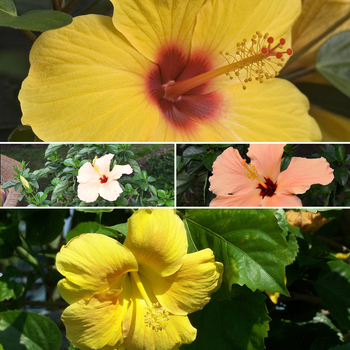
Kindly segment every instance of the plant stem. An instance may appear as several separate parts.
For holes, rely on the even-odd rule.
[[[53,9],[57,11],[61,11],[61,0],[54,0],[52,1],[53,7]]]
[[[67,0],[66,4],[65,5],[61,10],[62,12],[69,13],[71,12],[78,2],[80,0]]]
[[[36,41],[37,37],[32,31],[26,30],[21,30],[24,35],[32,42],[34,43]]]
[[[311,66],[296,70],[288,73],[283,74],[280,74],[280,77],[287,80],[292,81],[301,76],[303,76],[311,73],[316,71],[315,65],[311,65]]]

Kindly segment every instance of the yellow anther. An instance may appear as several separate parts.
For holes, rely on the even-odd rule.
[[[254,165],[250,164],[252,163],[247,164],[246,161],[247,160],[243,160],[242,164],[244,167],[244,173],[249,179],[253,180],[257,180],[263,187],[267,189],[268,187],[265,182],[264,182],[261,180],[257,170]]]

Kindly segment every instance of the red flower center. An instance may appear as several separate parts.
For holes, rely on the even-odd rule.
[[[108,177],[106,175],[102,175],[99,180],[100,180],[101,184],[106,183],[108,181]]]
[[[272,197],[274,195],[277,188],[277,183],[273,183],[271,179],[267,178],[267,180],[265,177],[265,183],[267,186],[267,188],[263,187],[260,183],[257,188],[258,188],[262,191],[260,191],[260,197],[261,195],[263,199],[266,196]]]
[[[178,47],[174,45],[170,45],[161,49],[159,53],[156,61],[158,68],[151,71],[148,75],[146,81],[148,92],[152,100],[156,103],[165,119],[175,127],[183,129],[193,128],[198,120],[211,119],[216,115],[221,103],[220,93],[216,92],[206,93],[208,82],[197,86],[187,91],[180,96],[174,99],[165,96],[165,89],[168,84],[171,85],[174,81],[179,82],[184,81],[208,71],[212,68],[210,61],[204,54],[196,53],[192,53],[189,60],[183,51]]]

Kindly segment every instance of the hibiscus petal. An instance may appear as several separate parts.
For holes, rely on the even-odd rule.
[[[173,314],[180,315],[186,315],[203,308],[210,300],[210,295],[217,290],[220,286],[222,278],[223,266],[221,263],[215,262],[213,252],[209,249],[205,249],[194,253],[187,255],[185,262],[176,273],[167,277],[161,277],[155,273],[146,273],[146,277],[151,283],[154,294],[162,306],[167,310]]]
[[[283,36],[286,40],[286,46],[290,45],[290,29],[300,13],[301,2],[297,0],[272,0],[268,2],[261,0],[250,0],[246,1],[234,0],[229,1],[223,0],[210,0],[205,2],[199,14],[193,38],[193,49],[202,49],[210,52],[220,60],[219,51],[228,51],[232,53],[236,52],[236,43],[241,41],[245,38],[249,40],[256,31],[268,32],[277,39]]]
[[[96,201],[99,195],[99,193],[101,185],[100,181],[96,181],[98,182],[94,182],[80,183],[78,186],[78,195],[79,199],[85,202],[90,203]]]
[[[232,195],[220,195],[218,196],[210,202],[210,207],[260,207],[262,200],[262,196],[259,195],[260,191],[259,189],[246,193],[240,193]]]
[[[262,206],[267,207],[284,207],[282,208],[289,207],[297,208],[303,206],[301,200],[297,196],[289,194],[279,193],[275,193],[275,195],[271,196],[265,196],[265,197],[262,201]]]
[[[95,182],[99,183],[99,180],[100,176],[96,170],[95,170],[90,162],[86,162],[79,170],[78,173],[77,180],[79,183],[90,182]]]
[[[161,1],[145,0],[123,1],[111,0],[114,6],[113,23],[118,30],[123,33],[136,49],[151,60],[155,60],[156,48],[160,48],[163,44],[175,42],[183,48],[185,52],[189,52],[190,48],[192,35],[198,12],[205,0],[187,0],[177,1],[171,0]]]
[[[308,113],[309,103],[306,97],[291,83],[282,79],[276,78],[260,84],[254,82],[247,84],[247,89],[243,90],[239,83],[233,84],[222,89],[222,93],[226,95],[226,99],[231,99],[231,103],[227,104],[225,124],[232,135],[229,139],[259,142],[290,141],[319,141],[322,137],[318,126],[315,121]]]
[[[22,86],[19,96],[23,113],[22,123],[31,126],[38,137],[45,141],[92,141],[129,140],[139,141],[146,140],[153,135],[154,127],[158,123],[159,112],[156,106],[148,102],[144,78],[145,72],[150,70],[153,64],[137,52],[124,37],[115,28],[110,17],[94,15],[87,15],[73,18],[73,23],[60,29],[44,32],[35,42],[30,54],[31,68]]]
[[[115,201],[123,191],[120,185],[117,181],[113,180],[107,182],[102,185],[99,191],[101,197],[109,201]]]
[[[237,149],[228,148],[219,156],[217,158],[213,164],[213,176],[209,177],[210,186],[209,190],[218,195],[228,195],[229,193],[248,192],[258,187],[258,182],[248,178],[245,174],[245,169],[243,165],[243,159],[240,155]]]
[[[66,326],[67,337],[74,346],[84,349],[115,350],[123,343],[122,326],[122,322],[127,310],[128,304],[123,297],[123,291],[112,291],[108,293],[102,293],[95,295],[88,300],[81,300],[71,305],[65,309],[62,315],[62,320]]]
[[[181,219],[176,215],[174,210],[170,209],[159,209],[155,210],[138,210],[128,221],[128,233],[124,245],[132,251],[139,265],[140,271],[145,268],[150,268],[162,276],[167,276],[177,271],[181,266],[185,260],[188,246],[186,233],[184,225]]]
[[[110,169],[110,165],[111,161],[114,156],[114,154],[107,154],[95,160],[95,163],[100,174],[103,175],[109,175]]]
[[[56,266],[58,271],[66,278],[59,281],[58,287],[62,297],[69,303],[73,303],[81,299],[90,297],[97,292],[102,292],[112,288],[116,288],[116,284],[119,283],[120,277],[125,273],[129,271],[138,271],[138,266],[134,256],[128,249],[117,241],[107,236],[99,234],[83,234],[69,241],[66,245],[62,247],[56,258]]]
[[[114,179],[118,179],[124,174],[130,174],[133,172],[133,168],[128,164],[126,165],[115,165],[112,170],[109,174],[109,178]]]
[[[127,349],[140,350],[162,350],[177,349],[183,344],[187,344],[193,342],[196,337],[196,329],[191,325],[187,316],[179,316],[170,314],[169,317],[166,328],[158,331],[157,332],[150,327],[146,326],[145,319],[145,315],[147,311],[145,302],[142,299],[138,291],[134,282],[132,283],[132,301],[124,318],[122,326],[123,330],[124,342]]]
[[[256,168],[259,174],[267,179],[269,178],[274,183],[276,182],[279,174],[280,174],[281,160],[284,150],[285,144],[250,144],[247,155],[251,160],[251,162]]]
[[[315,159],[309,159],[297,157],[293,157],[287,169],[280,174],[277,183],[277,188],[276,192],[281,193],[288,193],[301,194],[307,191],[312,184],[316,184],[327,185],[334,179],[333,170],[329,165],[329,163],[323,157]]]

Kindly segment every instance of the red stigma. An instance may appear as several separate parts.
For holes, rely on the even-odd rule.
[[[282,52],[277,52],[276,54],[276,58],[278,58],[278,59],[282,58],[283,55]]]
[[[106,183],[108,181],[108,177],[106,175],[102,175],[99,180],[100,180],[101,184]]]
[[[274,41],[273,37],[270,37],[267,39],[268,43],[272,44]]]
[[[285,39],[283,38],[280,39],[280,44],[283,45],[285,44]]]
[[[293,54],[293,50],[289,48],[289,50],[288,48],[286,52],[289,56]]]

